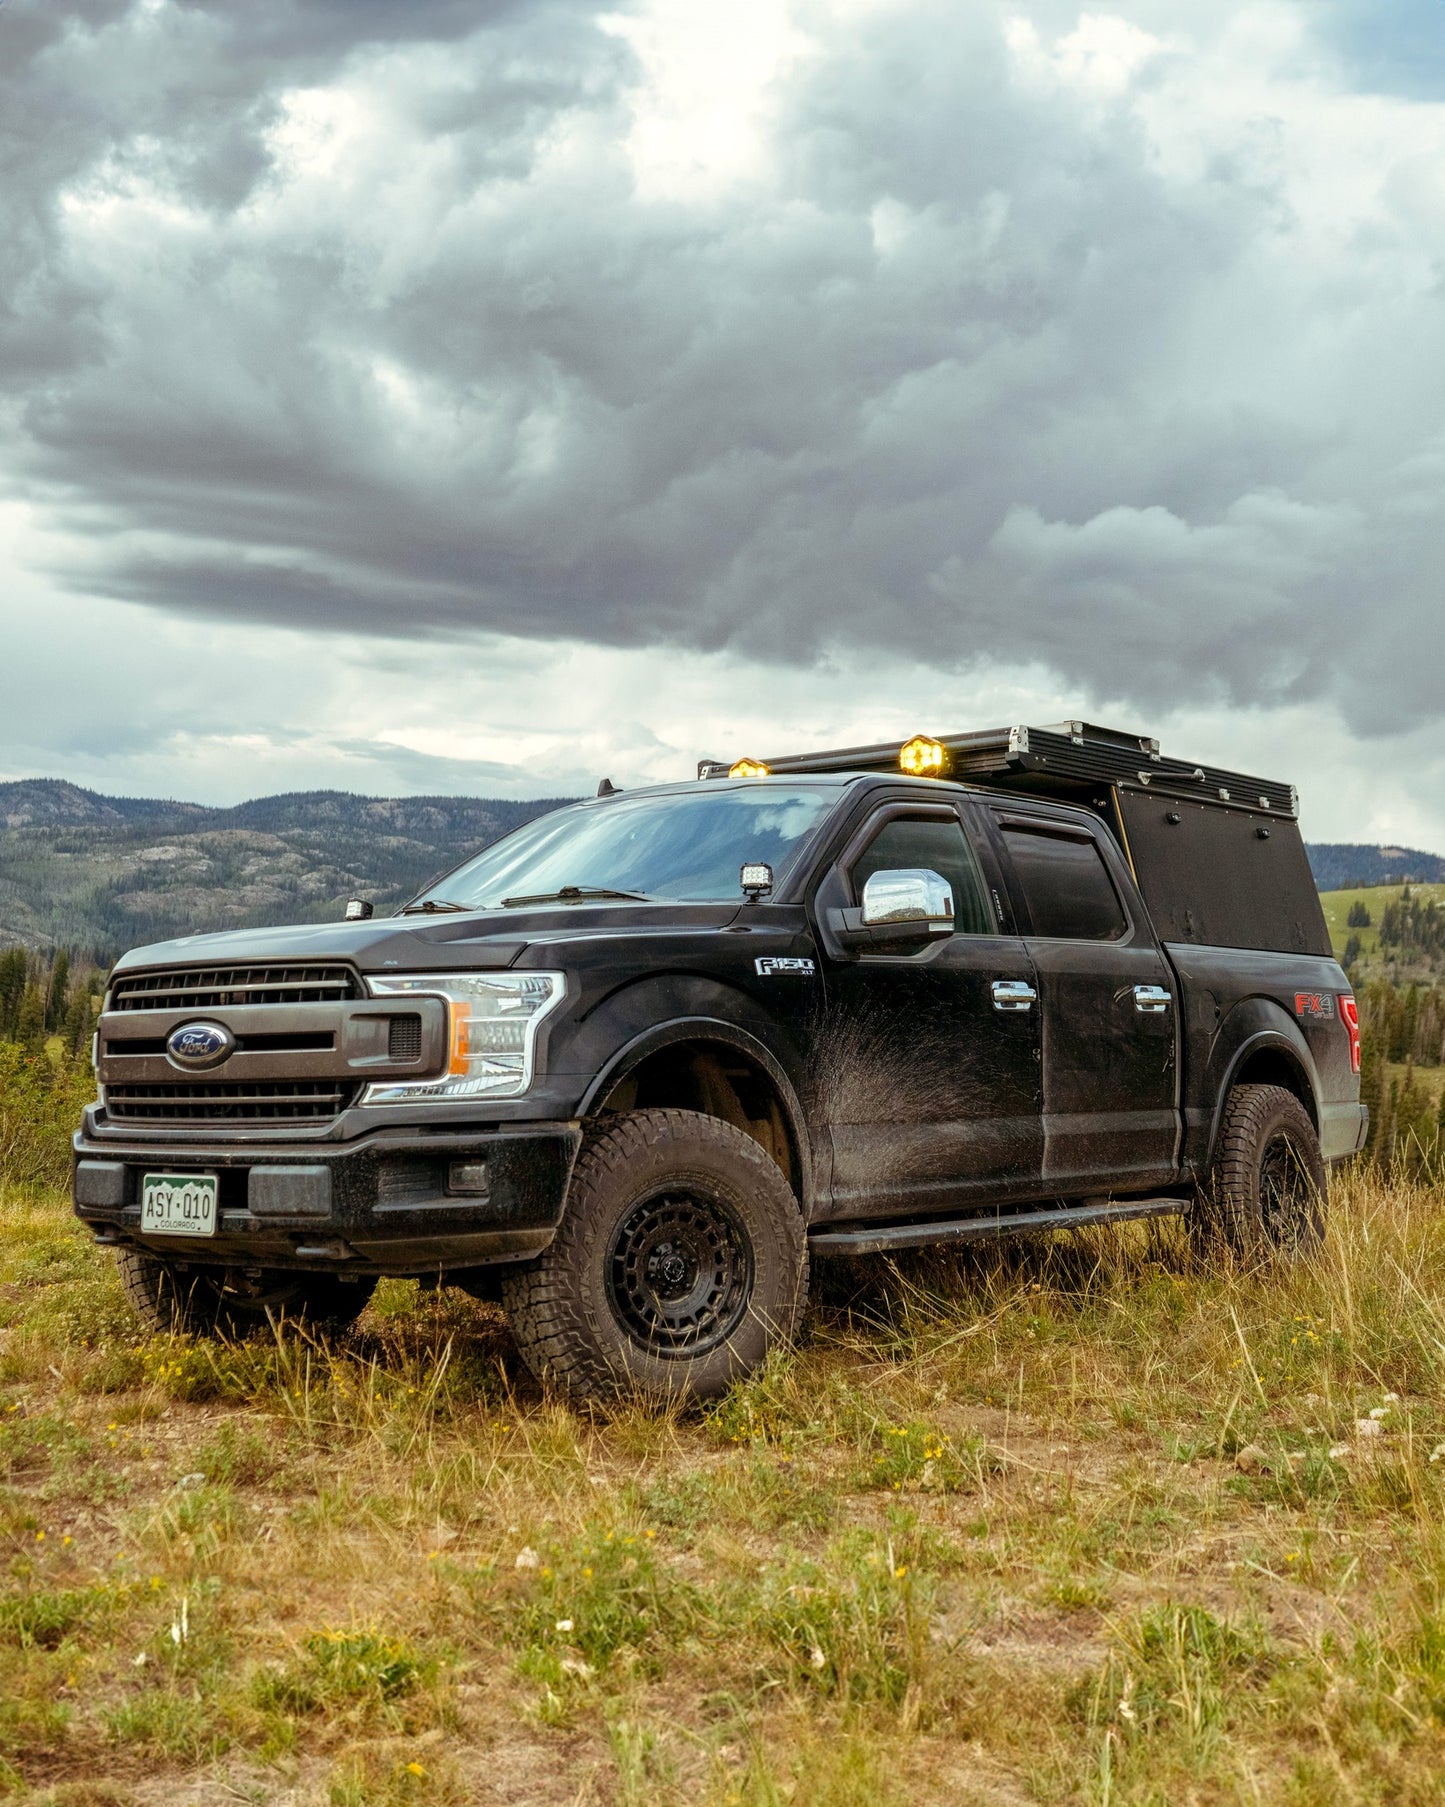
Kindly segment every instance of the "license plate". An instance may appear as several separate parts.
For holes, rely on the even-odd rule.
[[[218,1178],[213,1174],[145,1174],[142,1181],[141,1228],[143,1232],[187,1236],[209,1236],[215,1234],[217,1223]]]

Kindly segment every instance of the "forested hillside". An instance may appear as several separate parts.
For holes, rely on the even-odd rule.
[[[1316,843],[1307,848],[1317,887],[1323,891],[1395,885],[1410,882],[1445,882],[1445,857],[1415,849],[1383,845]]]
[[[386,799],[323,791],[266,797],[223,810],[177,801],[104,797],[61,781],[39,780],[0,785],[0,945],[45,951],[64,946],[105,964],[126,947],[185,933],[324,918],[338,914],[349,896],[368,896],[383,910],[406,899],[431,877],[562,801],[437,797]]]
[[[1364,1055],[1360,1094],[1371,1112],[1368,1152],[1377,1163],[1393,1173],[1434,1180],[1445,1179],[1445,993],[1440,982],[1445,972],[1445,886],[1407,883],[1395,888],[1372,886],[1322,893],[1322,902],[1333,945],[1358,998]]]

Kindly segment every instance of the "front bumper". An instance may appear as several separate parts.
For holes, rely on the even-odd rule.
[[[143,1247],[186,1265],[310,1269],[404,1276],[497,1265],[525,1259],[546,1247],[556,1231],[582,1135],[580,1123],[534,1122],[514,1126],[377,1134],[349,1143],[186,1142],[160,1141],[149,1145],[76,1135],[73,1196],[76,1213],[103,1243]],[[217,1234],[202,1239],[141,1233],[141,1190],[144,1173],[213,1172],[219,1177]],[[466,1194],[448,1189],[454,1166],[485,1166],[484,1180],[472,1171]]]

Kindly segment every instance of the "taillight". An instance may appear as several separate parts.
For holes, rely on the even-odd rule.
[[[1361,1041],[1357,1003],[1353,994],[1347,993],[1339,995],[1339,1013],[1347,1031],[1352,1074],[1358,1075],[1361,1070]]]

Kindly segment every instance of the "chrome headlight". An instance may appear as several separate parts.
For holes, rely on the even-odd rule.
[[[448,1065],[444,1075],[420,1081],[385,1081],[369,1085],[361,1101],[367,1105],[433,1100],[512,1097],[524,1093],[532,1083],[536,1037],[541,1022],[565,995],[565,978],[561,973],[531,972],[393,976],[368,976],[369,987],[374,996],[421,995],[441,996],[448,1005]]]

